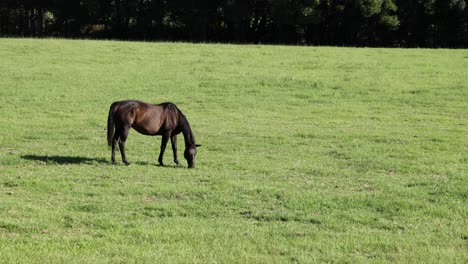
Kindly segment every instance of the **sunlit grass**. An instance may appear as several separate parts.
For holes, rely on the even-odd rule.
[[[445,262],[462,263],[467,261],[467,165],[468,119],[466,70],[468,66],[468,50],[442,50],[364,49],[315,47],[253,46],[94,41],[0,39],[0,255],[3,262],[74,263],[234,262],[248,263],[253,262]],[[132,130],[127,143],[127,156],[132,166],[111,165],[105,130],[109,105],[114,101],[129,98],[155,103],[170,101],[176,103],[191,123],[197,142],[202,144],[197,157],[197,170],[188,170],[182,157],[183,143],[178,147],[182,166],[173,166],[170,147],[165,153],[166,167],[157,166],[160,138],[143,136]]]

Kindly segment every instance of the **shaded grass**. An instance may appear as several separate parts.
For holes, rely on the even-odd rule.
[[[467,113],[466,50],[438,50],[366,49],[310,47],[252,46],[92,41],[1,39],[0,44],[0,128],[0,254],[5,262],[41,263],[126,262],[323,262],[466,262],[467,240]],[[111,165],[105,138],[107,113],[110,102],[127,98],[139,99],[150,102],[174,101],[188,117],[200,147],[195,171],[176,166],[156,167],[160,139],[131,132],[127,144],[127,155],[132,166]],[[171,153],[168,149],[165,158],[170,165]]]

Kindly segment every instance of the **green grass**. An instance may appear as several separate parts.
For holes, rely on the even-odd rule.
[[[253,46],[58,40],[0,39],[0,263],[165,263],[169,262],[276,263],[345,262],[466,263],[468,248],[468,109],[468,50],[376,49],[312,47]],[[132,130],[127,143],[127,156],[132,166],[111,165],[105,130],[109,105],[114,101],[128,98],[157,103],[171,100],[185,113],[200,144],[196,170],[187,170],[180,143],[179,153],[183,166],[173,166],[170,146],[165,155],[166,168],[157,166],[160,138],[143,136]]]

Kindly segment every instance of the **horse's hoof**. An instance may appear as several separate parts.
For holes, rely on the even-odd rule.
[[[131,164],[128,162],[124,162],[126,166],[129,166]]]
[[[179,165],[179,161],[178,160],[174,160],[174,163],[177,165]]]

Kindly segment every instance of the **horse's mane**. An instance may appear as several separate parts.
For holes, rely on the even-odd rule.
[[[185,143],[189,145],[195,145],[195,138],[192,131],[191,127],[187,119],[183,113],[177,106],[177,105],[171,102],[165,102],[157,104],[153,104],[151,105],[157,106],[161,106],[165,110],[171,107],[173,107],[178,116],[178,120],[179,126],[181,126],[182,131],[186,131],[186,133],[184,133]]]
[[[175,108],[176,109],[179,116],[179,124],[181,127],[183,131],[187,131],[186,135],[185,133],[184,135],[186,143],[187,144],[191,145],[195,145],[195,138],[190,125],[187,119],[180,109],[174,104],[172,104]]]

